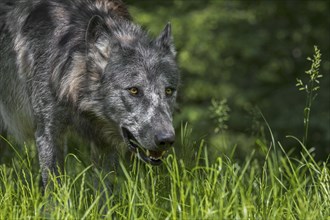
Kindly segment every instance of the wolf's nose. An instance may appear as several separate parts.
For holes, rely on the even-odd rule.
[[[164,150],[165,150],[174,144],[175,138],[175,134],[171,132],[167,133],[163,132],[165,133],[159,133],[155,135],[155,142],[158,147]]]

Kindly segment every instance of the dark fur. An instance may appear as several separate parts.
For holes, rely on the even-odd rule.
[[[172,116],[179,79],[169,25],[164,30],[157,39],[150,39],[145,31],[133,23],[127,9],[120,0],[24,0],[0,4],[0,93],[0,132],[8,132],[20,141],[35,139],[38,149],[43,182],[46,185],[48,170],[56,172],[57,152],[68,127],[72,128],[82,136],[100,146],[105,146],[110,158],[115,146],[120,146],[123,141],[134,151],[148,150],[152,158],[156,158],[173,143],[174,133],[172,125]],[[131,87],[139,87],[139,94],[134,97],[128,93]],[[155,161],[139,153],[140,157],[149,162]],[[142,146],[140,150],[133,144],[132,139]],[[173,92],[168,96],[164,92],[168,87]]]

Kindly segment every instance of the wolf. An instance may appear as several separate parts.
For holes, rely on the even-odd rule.
[[[73,130],[83,138],[93,143],[105,152],[110,159],[118,146],[132,151],[142,160],[153,165],[160,164],[165,153],[174,144],[175,134],[173,126],[173,116],[180,79],[180,75],[176,61],[176,53],[171,32],[171,26],[169,22],[156,38],[149,37],[148,32],[133,22],[127,8],[121,0],[17,0],[0,2],[0,132],[11,134],[20,144],[29,139],[35,141],[37,148],[42,180],[44,187],[49,181],[49,171],[56,174],[59,161],[58,152],[68,131]]]

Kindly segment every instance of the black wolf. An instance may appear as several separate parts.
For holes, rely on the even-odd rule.
[[[171,34],[171,27],[168,23],[157,39],[151,39],[141,27],[133,23],[127,9],[121,0],[22,0],[20,1],[0,2],[0,132],[7,132],[21,142],[33,138],[38,148],[43,184],[47,183],[48,171],[55,172],[58,160],[57,152],[68,129],[72,129],[97,146],[106,148],[110,158],[116,147],[124,147],[136,153],[142,160],[155,165],[160,164],[164,152],[173,144],[175,135],[172,123],[172,117],[179,81],[179,76]]]

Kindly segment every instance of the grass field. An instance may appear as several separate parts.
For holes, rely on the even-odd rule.
[[[39,185],[39,176],[36,156],[30,151],[26,151],[13,157],[12,164],[0,165],[0,219],[98,219],[102,218],[109,219],[330,219],[330,175],[329,162],[315,162],[312,155],[304,147],[304,152],[297,158],[291,157],[282,150],[280,143],[271,142],[270,147],[259,141],[260,148],[268,149],[263,159],[256,158],[253,152],[244,162],[239,163],[233,159],[234,151],[231,156],[222,155],[211,162],[208,158],[207,148],[203,141],[191,147],[189,136],[184,128],[182,134],[181,149],[198,149],[195,153],[186,154],[184,158],[173,151],[164,161],[164,165],[157,167],[147,165],[135,159],[130,165],[121,164],[121,171],[116,174],[112,172],[107,173],[99,172],[90,165],[84,164],[71,153],[66,159],[65,171],[60,177],[61,185],[55,184],[54,189],[47,190],[43,196]]]

